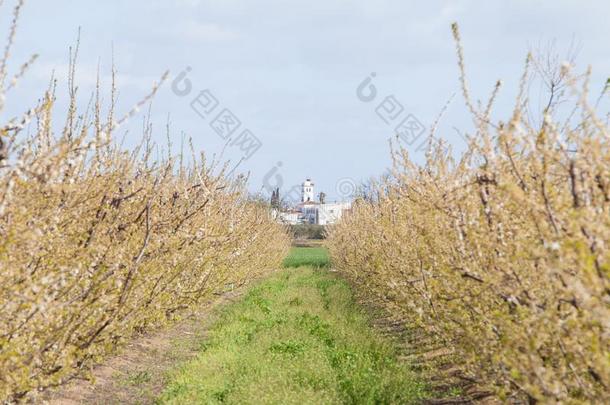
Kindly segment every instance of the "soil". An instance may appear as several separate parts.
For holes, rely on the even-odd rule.
[[[145,335],[135,338],[116,355],[107,359],[93,369],[93,382],[79,377],[53,391],[46,392],[30,402],[56,405],[97,404],[153,404],[165,387],[169,372],[178,365],[196,356],[215,318],[216,308],[236,300],[245,290],[239,289],[213,298],[189,316],[165,329],[150,332]],[[488,392],[477,389],[478,383],[464,379],[459,366],[452,363],[446,349],[430,343],[426,338],[383,311],[378,304],[361,296],[356,300],[375,314],[373,326],[383,334],[396,340],[401,348],[401,357],[413,364],[414,368],[428,377],[433,390],[438,394],[424,402],[432,405],[482,404],[496,405],[498,401]]]
[[[109,358],[93,369],[93,382],[79,377],[53,391],[47,392],[33,402],[54,405],[97,404],[153,404],[165,386],[167,375],[176,365],[188,360],[196,355],[214,318],[215,308],[235,300],[242,293],[238,290],[215,297],[184,319],[164,329],[150,332],[145,335],[135,338],[116,355]]]

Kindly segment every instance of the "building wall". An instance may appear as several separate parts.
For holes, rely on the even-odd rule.
[[[351,207],[351,203],[344,203],[310,204],[304,204],[299,207],[299,212],[279,212],[279,220],[285,223],[292,224],[298,224],[302,223],[311,224],[327,225],[335,223],[340,220],[344,212]]]
[[[302,202],[314,201],[314,185],[310,180],[306,180],[306,181],[302,183]]]
[[[281,212],[279,215],[280,220],[283,222],[290,224],[298,224],[300,221],[299,216],[300,218],[300,213],[296,212]]]
[[[317,222],[318,210],[318,206],[320,205],[315,204],[317,205],[303,205],[302,208],[302,216],[304,217],[304,221],[305,223],[316,224]]]
[[[328,203],[326,204],[320,204],[318,207],[318,214],[317,216],[318,224],[323,225],[331,224],[335,223],[340,220],[342,216],[344,211],[350,208],[351,204],[349,203]]]

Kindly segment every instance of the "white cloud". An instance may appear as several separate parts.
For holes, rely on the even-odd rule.
[[[235,40],[241,36],[235,31],[226,28],[216,23],[206,23],[193,21],[189,21],[176,28],[176,34],[182,39],[194,41],[213,42]]]
[[[485,98],[498,77],[507,80],[496,104],[498,115],[511,112],[527,46],[556,38],[560,50],[574,37],[584,45],[577,64],[594,66],[592,86],[603,87],[610,64],[606,43],[610,32],[606,19],[610,12],[610,1],[598,0],[577,3],[569,0],[550,2],[515,1],[435,0],[424,2],[397,0],[314,0],[306,3],[281,0],[134,0],[127,2],[76,2],[72,0],[55,0],[25,7],[14,50],[11,73],[35,51],[42,56],[21,82],[8,108],[18,112],[46,88],[53,68],[61,82],[58,93],[65,93],[67,49],[73,42],[79,25],[83,27],[77,77],[83,100],[95,85],[98,61],[101,57],[103,90],[108,91],[112,43],[118,72],[119,106],[124,110],[146,93],[167,67],[175,74],[188,66],[193,67],[189,77],[195,89],[211,88],[224,107],[230,108],[265,144],[262,152],[248,161],[253,171],[252,184],[258,184],[271,163],[281,159],[285,162],[282,174],[290,184],[303,176],[302,167],[308,167],[327,191],[334,188],[330,178],[325,186],[323,177],[380,174],[388,157],[386,140],[392,133],[377,116],[373,104],[362,104],[355,96],[355,88],[367,73],[377,71],[376,85],[383,96],[394,93],[410,112],[429,125],[449,96],[459,88],[455,52],[450,29],[451,21],[460,22],[473,98]],[[196,145],[213,154],[225,145],[189,106],[188,99],[175,96],[167,83],[155,100],[154,108],[161,116],[170,111],[175,130],[195,135]],[[453,125],[466,132],[471,122],[458,95],[442,121],[437,134],[449,137],[454,135]],[[312,145],[323,143],[331,158],[323,154],[295,152],[294,142],[304,138]]]

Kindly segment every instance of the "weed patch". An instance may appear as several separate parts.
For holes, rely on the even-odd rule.
[[[167,388],[159,399],[159,403],[251,403],[254,397],[258,403],[353,403],[418,403],[426,394],[426,387],[406,364],[397,359],[395,347],[370,328],[370,320],[354,302],[347,284],[325,271],[311,268],[285,269],[251,289],[244,299],[225,308],[210,331],[209,336],[198,357],[175,370],[170,376]]]

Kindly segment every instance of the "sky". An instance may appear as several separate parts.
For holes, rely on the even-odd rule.
[[[183,138],[191,138],[196,150],[238,164],[237,172],[249,173],[249,190],[268,194],[276,185],[287,195],[306,178],[314,180],[316,192],[324,191],[330,200],[348,199],[355,185],[385,171],[391,165],[389,140],[398,133],[416,162],[424,155],[420,146],[444,104],[455,94],[435,134],[448,142],[457,153],[465,144],[460,134],[473,130],[461,93],[451,23],[459,22],[466,59],[466,67],[473,97],[485,101],[499,78],[504,81],[493,116],[499,119],[510,117],[527,51],[547,48],[552,41],[561,58],[572,48],[577,49],[576,69],[593,66],[592,89],[601,89],[610,73],[609,25],[610,1],[503,1],[311,0],[307,1],[269,0],[105,0],[27,0],[23,9],[8,70],[14,73],[33,52],[40,56],[17,88],[7,95],[7,107],[0,118],[10,118],[33,106],[47,87],[52,71],[59,78],[58,108],[65,108],[69,47],[75,43],[80,26],[80,50],[77,73],[81,106],[86,106],[95,84],[98,65],[108,101],[112,60],[118,73],[118,113],[127,112],[148,93],[167,69],[171,74],[154,99],[150,110],[156,142],[166,145],[166,125],[169,121],[171,142],[178,146]],[[127,147],[139,143],[144,111],[118,130]],[[6,0],[0,10],[0,29],[7,33],[14,0]]]

